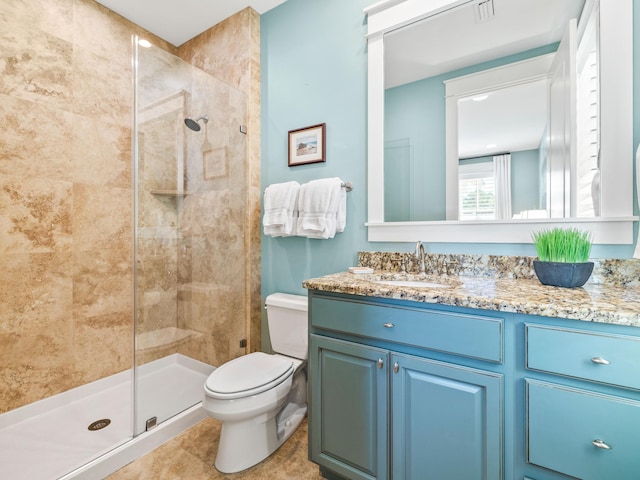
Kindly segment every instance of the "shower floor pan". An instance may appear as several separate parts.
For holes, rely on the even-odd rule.
[[[154,448],[178,433],[196,423],[206,416],[200,405],[205,380],[214,368],[179,354],[175,354],[141,366],[138,370],[139,391],[138,395],[139,413],[136,419],[136,432],[144,432],[147,419],[157,417],[158,426],[132,439],[132,371],[126,371],[0,415],[0,478],[16,480],[88,479],[101,478]],[[105,419],[110,421],[106,427],[93,431],[88,428],[90,424]]]

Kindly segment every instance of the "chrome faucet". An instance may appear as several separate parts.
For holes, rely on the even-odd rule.
[[[417,241],[415,248],[415,255],[420,267],[420,274],[426,274],[425,256],[425,252],[424,247],[421,241]]]

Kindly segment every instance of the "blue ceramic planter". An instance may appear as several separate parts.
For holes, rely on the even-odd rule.
[[[555,286],[569,288],[579,287],[585,284],[591,275],[594,266],[594,262],[574,263],[550,262],[535,260],[533,262],[534,269],[540,282],[545,285]]]

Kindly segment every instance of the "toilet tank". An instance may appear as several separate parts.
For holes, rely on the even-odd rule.
[[[281,354],[300,359],[307,359],[308,329],[307,313],[308,309],[308,298],[305,296],[281,293],[275,293],[268,296],[265,301],[270,338],[273,351]]]

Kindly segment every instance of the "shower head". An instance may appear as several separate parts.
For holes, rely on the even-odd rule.
[[[190,129],[194,131],[200,131],[201,127],[198,123],[202,119],[205,124],[209,121],[208,115],[206,115],[194,120],[190,118],[186,118],[184,121],[185,125]]]

